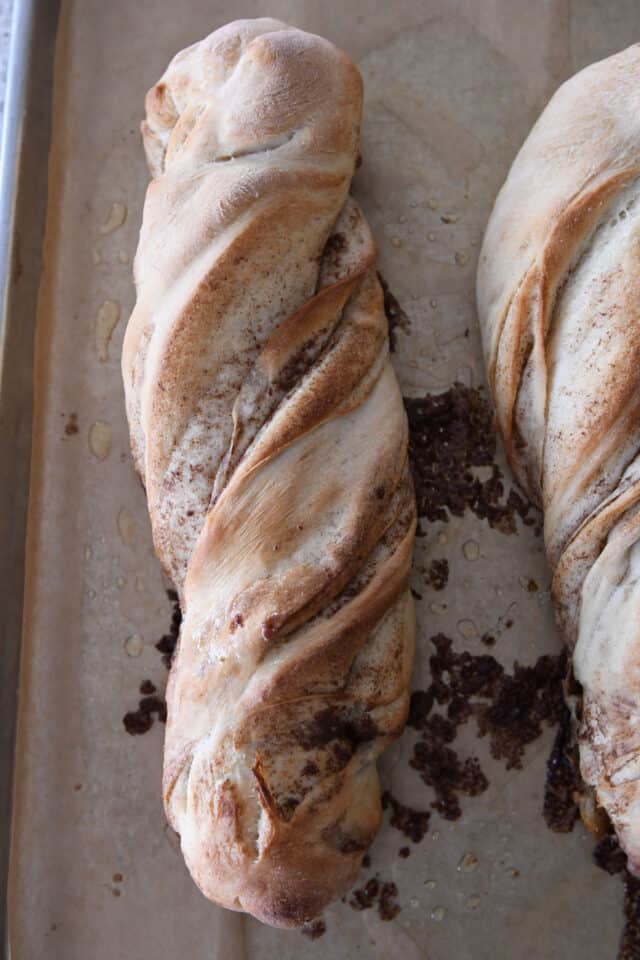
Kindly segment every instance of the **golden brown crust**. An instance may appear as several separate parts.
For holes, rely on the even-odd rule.
[[[123,367],[134,458],[146,486],[156,549],[180,593],[184,615],[179,647],[169,680],[163,787],[166,809],[193,877],[208,898],[278,926],[294,926],[312,917],[350,885],[381,820],[376,758],[401,731],[406,718],[415,626],[408,579],[415,528],[415,502],[407,464],[407,426],[402,400],[389,360],[387,326],[370,230],[348,191],[358,151],[362,83],[352,62],[328,42],[267,20],[233,23],[175,58],[161,82],[148,94],[143,136],[152,173],[136,261],[137,303],[125,337]]]
[[[578,73],[556,93],[522,148],[496,202],[483,244],[478,275],[478,302],[489,381],[511,466],[526,490],[544,509],[546,549],[553,569],[553,593],[558,622],[573,655],[573,672],[584,690],[579,735],[583,779],[609,814],[634,871],[640,870],[640,737],[635,733],[640,705],[640,593],[637,586],[640,543],[640,217],[640,45]]]

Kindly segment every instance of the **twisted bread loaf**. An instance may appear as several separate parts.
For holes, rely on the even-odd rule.
[[[530,497],[543,507],[546,549],[553,571],[553,592],[559,624],[573,656],[573,671],[583,690],[578,719],[582,777],[612,821],[633,871],[640,872],[640,477],[640,95],[640,45],[579,72],[559,89],[538,121],[516,159],[499,196],[486,233],[478,273],[478,302],[489,381],[511,466]]]
[[[161,81],[148,93],[144,141],[152,174],[135,265],[137,300],[125,337],[123,371],[134,460],[146,489],[156,551],[180,593],[184,616],[178,649],[169,680],[163,789],[168,820],[179,834],[186,863],[205,896],[231,909],[246,910],[267,923],[290,927],[312,917],[351,883],[381,820],[376,757],[403,730],[414,642],[414,612],[407,584],[415,524],[415,504],[407,466],[407,429],[402,400],[389,360],[387,328],[370,230],[348,192],[358,153],[362,82],[353,62],[329,43],[269,19],[233,23],[175,57]]]

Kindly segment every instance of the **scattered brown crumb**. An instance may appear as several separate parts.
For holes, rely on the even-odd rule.
[[[368,880],[363,887],[353,891],[348,902],[352,909],[360,911],[372,908],[377,901],[379,918],[384,921],[390,921],[400,912],[401,908],[395,901],[398,893],[395,883],[388,881],[381,881],[378,875]]]
[[[122,873],[117,872],[119,873],[114,873],[112,879],[114,883],[120,883],[123,881],[123,877]]]
[[[398,893],[397,886],[392,882],[387,882],[382,884],[380,895],[378,901],[378,913],[381,920],[386,921],[392,921],[402,908],[395,902]]]
[[[165,724],[167,716],[167,709],[164,697],[156,695],[158,687],[148,678],[140,682],[139,691],[143,696],[139,701],[138,708],[125,714],[123,722],[126,731],[132,735],[140,735],[145,733],[153,726],[154,718]],[[182,616],[179,604],[178,594],[174,590],[170,589],[165,592],[172,606],[170,630],[154,645],[162,654],[162,661],[169,670],[174,655],[179,633]]]
[[[380,887],[379,880],[375,877],[368,880],[363,887],[354,890],[348,902],[352,909],[361,911],[372,907],[379,893]]]
[[[112,887],[112,895],[117,898],[121,896],[121,892],[120,889],[114,887],[113,889]]]
[[[433,559],[426,574],[425,581],[427,585],[432,587],[435,591],[442,591],[447,585],[449,576],[449,564],[446,558]]]
[[[167,596],[172,605],[172,618],[169,633],[162,636],[155,646],[163,655],[162,660],[166,667],[170,669],[178,640],[180,627],[182,619],[182,614],[180,608],[178,595],[174,590],[168,589]]]
[[[619,844],[615,835],[611,834],[606,836],[598,842],[593,851],[593,858],[596,865],[611,875],[623,872],[626,867],[626,856]]]
[[[78,434],[79,430],[78,419],[77,413],[71,413],[69,417],[65,426],[64,431],[66,436],[72,436]]]
[[[409,847],[406,846],[399,849],[398,854],[401,858],[405,859],[409,857],[411,852]]]
[[[496,644],[496,638],[493,634],[486,633],[481,636],[481,641],[485,646],[492,647]]]
[[[488,781],[476,757],[460,758],[453,745],[459,726],[474,718],[481,736],[488,735],[492,756],[506,763],[507,769],[520,767],[526,746],[541,734],[543,724],[551,725],[559,722],[565,709],[562,682],[566,672],[566,657],[542,656],[532,667],[521,667],[516,663],[510,675],[491,654],[474,655],[466,651],[456,652],[450,639],[441,633],[431,638],[435,651],[430,660],[432,683],[426,691],[414,691],[411,698],[408,724],[420,732],[420,739],[415,743],[410,765],[419,772],[424,782],[435,790],[436,797],[432,805],[445,819],[457,819],[461,814],[460,795],[475,796],[487,789]],[[436,705],[446,708],[446,713],[432,713]]]
[[[463,383],[455,383],[449,390],[437,395],[428,394],[421,398],[405,398],[410,430],[410,459],[414,477],[419,515],[430,521],[447,520],[449,515],[462,516],[467,508],[505,534],[513,534],[517,531],[516,518],[520,517],[524,525],[533,525],[539,518],[538,512],[513,488],[506,497],[501,472],[495,461],[497,440],[491,408],[479,389],[466,387]],[[490,467],[489,479],[480,479],[475,472],[480,467]]]
[[[140,735],[145,733],[152,727],[154,720],[154,714],[160,722],[165,723],[167,715],[166,702],[162,699],[154,695],[141,698],[137,710],[128,712],[123,718],[123,723],[126,731],[132,735]]]
[[[413,809],[401,803],[387,789],[382,796],[382,805],[383,809],[391,808],[390,824],[415,843],[420,843],[429,828],[430,812]]]
[[[315,940],[322,936],[326,931],[326,922],[321,918],[317,918],[305,924],[301,927],[301,932],[311,940]]]
[[[581,783],[577,745],[572,733],[571,714],[565,705],[561,711],[560,724],[555,737],[553,747],[547,761],[547,770],[544,797],[543,814],[546,824],[555,832],[570,832],[579,816],[579,798]]]
[[[513,676],[503,676],[491,704],[477,711],[478,725],[481,735],[488,734],[491,742],[491,753],[497,759],[505,759],[507,769],[520,768],[526,746],[540,736],[543,723],[550,726],[558,724],[564,715],[565,706],[562,682],[566,674],[566,656],[562,654],[558,656],[542,656],[532,667],[522,667],[515,663]]]
[[[475,757],[461,759],[451,747],[445,745],[446,740],[442,735],[442,726],[431,722],[422,734],[422,739],[416,743],[410,765],[419,772],[424,782],[435,789],[436,798],[432,805],[445,819],[454,820],[461,816],[461,809],[458,795],[477,796],[488,788],[488,781]],[[431,719],[435,720],[440,719],[437,715]]]
[[[432,677],[431,693],[437,704],[447,704],[447,718],[457,724],[465,721],[473,711],[470,698],[492,699],[497,692],[504,673],[504,668],[489,654],[474,655],[465,650],[459,653],[454,651],[452,641],[443,634],[438,634],[430,639],[436,651],[430,658]]]
[[[141,735],[150,730],[153,724],[153,718],[151,714],[137,710],[135,711],[129,711],[123,718],[123,722],[126,732],[132,735]]]
[[[410,702],[409,716],[407,722],[408,725],[416,729],[421,729],[423,724],[431,710],[434,703],[434,694],[431,687],[428,691],[418,690],[412,692]]]
[[[406,332],[410,331],[410,322],[405,312],[389,289],[388,285],[380,273],[377,274],[383,290],[385,314],[388,322],[390,350],[394,352],[396,348],[396,329],[398,327]]]
[[[626,868],[627,859],[615,836],[611,834],[599,841],[594,850],[593,857],[595,864],[611,875],[622,874],[624,886],[624,912],[625,922],[619,945],[618,960],[637,960],[640,956],[640,879],[632,876]]]
[[[73,789],[76,792],[82,790],[82,784],[80,783],[75,783]]]
[[[362,867],[366,869],[368,869],[371,865],[371,857],[369,853],[366,853],[363,858],[362,861]]]
[[[537,583],[532,577],[527,580],[526,588],[528,592],[537,592],[539,588]]]

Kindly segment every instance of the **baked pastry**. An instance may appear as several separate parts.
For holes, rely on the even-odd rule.
[[[163,789],[167,818],[178,833],[188,869],[207,898],[275,925],[291,927],[311,918],[352,883],[381,818],[376,758],[405,725],[415,629],[408,579],[415,525],[414,495],[407,464],[407,425],[402,399],[389,359],[388,333],[370,228],[348,190],[358,156],[362,90],[360,74],[348,57],[327,41],[269,19],[233,22],[176,56],[147,98],[143,137],[151,173],[135,266],[137,302],[127,328],[122,361],[133,456],[146,490],[156,551],[182,598],[183,622],[168,687]]]
[[[546,551],[553,571],[553,595],[559,626],[572,654],[573,672],[581,689],[576,716],[582,776],[596,803],[606,811],[628,856],[629,869],[640,875],[640,460],[640,46],[636,45],[577,74],[557,91],[521,149],[496,202],[481,250],[477,292],[489,384],[511,467],[530,498],[543,508]]]

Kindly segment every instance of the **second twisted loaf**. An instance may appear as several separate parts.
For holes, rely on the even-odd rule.
[[[478,299],[489,381],[510,462],[521,484],[544,510],[545,544],[553,572],[553,592],[558,620],[572,656],[574,674],[582,689],[576,715],[583,779],[613,823],[633,872],[640,872],[640,392],[640,48],[638,44],[579,73],[560,88],[543,113],[517,157],[498,198],[485,236],[478,273]],[[595,819],[590,803],[585,805],[589,822]]]

